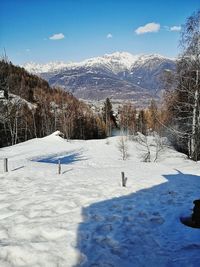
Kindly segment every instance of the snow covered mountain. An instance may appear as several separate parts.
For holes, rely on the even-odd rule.
[[[23,66],[27,71],[34,74],[50,72],[53,72],[66,67],[69,64],[67,64],[63,62],[51,62],[44,64],[40,64],[33,62],[27,62],[29,63],[25,63]]]
[[[47,64],[26,63],[23,67],[28,71],[39,75],[44,78],[53,86],[60,86],[69,91],[79,98],[96,100],[103,99],[108,96],[117,99],[129,99],[142,102],[147,100],[162,90],[163,86],[160,77],[165,69],[175,70],[175,61],[157,54],[145,55],[133,55],[127,52],[116,52],[112,54],[105,54],[104,56],[91,58],[77,63],[51,62]]]
[[[69,69],[87,67],[103,67],[108,69],[116,73],[121,72],[119,71],[129,70],[134,63],[139,57],[139,55],[133,55],[127,52],[116,52],[112,54],[105,54],[104,56],[87,59],[81,62],[72,62],[68,63],[60,62],[51,62],[44,64],[40,64],[32,62],[24,64],[23,67],[28,71],[34,73],[41,73],[54,72],[61,69]]]

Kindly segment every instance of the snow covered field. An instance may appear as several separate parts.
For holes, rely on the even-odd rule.
[[[133,141],[129,141],[129,158],[123,162],[117,147],[119,137],[109,138],[109,143],[105,140],[73,141],[68,142],[55,134],[44,138],[35,139],[10,147],[0,149],[0,158],[9,157],[9,173],[3,173],[3,163],[0,159],[0,267],[30,266],[39,267],[97,266],[106,267],[120,267],[167,266],[196,267],[200,266],[200,230],[187,227],[181,224],[179,220],[179,216],[192,214],[193,200],[200,198],[200,162],[196,163],[187,160],[185,155],[176,152],[172,149],[166,148],[162,151],[157,162],[145,163],[141,161],[142,148]],[[121,187],[121,170],[128,177],[127,188]],[[60,159],[62,164],[61,175],[58,174],[57,160]]]

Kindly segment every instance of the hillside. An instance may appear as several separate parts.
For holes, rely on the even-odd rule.
[[[56,133],[46,137],[34,139],[14,146],[0,149],[0,158],[8,156],[9,168],[9,173],[3,173],[3,163],[0,159],[0,192],[1,198],[0,211],[0,236],[1,240],[0,261],[0,267],[27,266],[31,267],[42,266],[61,267],[84,266],[113,266],[117,267],[144,266],[191,266],[196,267],[200,265],[199,249],[200,245],[200,234],[199,229],[188,228],[180,223],[179,216],[191,214],[193,200],[199,197],[200,183],[199,164],[186,159],[185,155],[178,153],[171,148],[167,147],[160,153],[157,162],[144,163],[141,159],[144,148],[134,141],[128,141],[129,157],[126,161],[122,161],[118,148],[119,137],[115,137],[104,140],[73,141],[68,142],[60,137]],[[127,187],[121,187],[121,170],[128,178]],[[61,174],[58,175],[58,159],[62,164]]]
[[[48,81],[52,85],[59,85],[67,91],[71,92],[79,98],[93,100],[100,100],[109,96],[115,99],[127,99],[135,101],[142,105],[147,104],[152,97],[159,97],[160,92],[163,90],[163,84],[161,78],[165,70],[175,70],[175,61],[157,54],[147,55],[135,55],[125,52],[118,52],[111,54],[107,54],[101,57],[91,58],[78,63],[65,63],[61,62],[55,63],[43,64],[28,63],[23,66],[30,72],[36,73]]]
[[[84,139],[95,138],[101,138],[105,136],[104,123],[100,117],[96,114],[84,103],[80,101],[70,93],[66,92],[60,88],[54,88],[50,87],[47,81],[35,75],[29,73],[23,68],[14,65],[10,62],[1,59],[0,64],[0,91],[1,95],[0,100],[0,147],[18,143],[32,138],[45,136],[57,130],[62,131],[67,139],[72,138],[80,138]]]

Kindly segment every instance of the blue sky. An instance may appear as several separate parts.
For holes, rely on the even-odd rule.
[[[8,56],[11,61],[16,64],[20,64],[31,61],[41,63],[58,60],[69,61],[78,61],[87,58],[117,51],[126,51],[134,54],[143,53],[158,53],[170,57],[175,57],[179,52],[180,27],[193,12],[200,8],[199,0],[121,0],[13,0],[0,0],[1,13],[0,22],[0,51],[2,55],[4,47]]]

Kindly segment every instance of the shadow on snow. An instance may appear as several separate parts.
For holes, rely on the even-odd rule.
[[[59,159],[60,161],[60,163],[63,164],[71,164],[77,161],[79,161],[86,160],[85,156],[84,158],[81,151],[75,152],[77,151],[72,151],[70,152],[66,152],[58,154],[52,154],[47,156],[43,156],[36,158],[30,160],[34,161],[44,163],[58,164]]]
[[[200,198],[200,176],[189,174],[184,174],[177,170],[177,174],[163,175],[166,180],[166,182],[150,188],[138,191],[132,194],[99,202],[82,209],[82,216],[84,220],[79,226],[77,236],[77,247],[81,254],[79,261],[76,266],[92,267],[144,267],[149,266],[164,267],[189,267],[195,267],[200,266],[200,229],[193,229],[185,226],[180,223],[179,217],[183,215],[188,215],[192,213],[193,204],[192,203],[194,199]],[[198,186],[189,187],[193,183]]]

